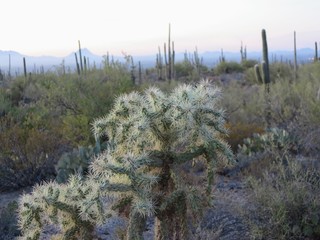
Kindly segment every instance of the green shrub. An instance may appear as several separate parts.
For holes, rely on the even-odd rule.
[[[193,75],[194,67],[190,61],[182,61],[184,62],[179,62],[175,63],[175,74],[177,79],[184,77],[192,76]]]
[[[222,74],[235,73],[242,73],[244,70],[242,65],[236,62],[232,61],[228,62],[220,62],[214,69],[214,73],[218,75]]]
[[[0,87],[0,117],[1,117],[7,114],[12,106],[10,105],[12,105],[9,94],[8,93],[6,89],[1,89]]]
[[[252,68],[258,63],[256,60],[249,59],[247,60],[243,60],[241,63],[241,64],[245,71],[246,70]]]

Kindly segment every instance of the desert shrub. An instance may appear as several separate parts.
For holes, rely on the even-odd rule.
[[[247,85],[253,85],[260,84],[257,79],[256,76],[254,67],[252,67],[247,69],[246,69],[244,73],[245,74],[244,79],[245,77],[245,81]]]
[[[1,210],[0,211],[0,239],[5,240],[10,240],[20,235],[20,232],[18,227],[17,216],[18,203],[15,201],[11,201],[6,207]]]
[[[218,75],[228,73],[241,72],[241,74],[244,70],[241,64],[233,61],[227,62],[223,62],[225,61],[221,62],[214,68],[214,73]]]
[[[262,86],[254,85],[249,86],[243,85],[238,81],[232,81],[227,84],[222,86],[224,94],[224,98],[221,104],[226,110],[228,114],[228,121],[231,125],[239,123],[248,124],[254,124],[260,126],[264,128],[266,124],[264,117],[264,108],[265,104],[264,99],[264,89]]]
[[[237,157],[238,162],[236,169],[237,171],[241,170],[244,175],[254,176],[257,178],[262,178],[263,170],[268,168],[275,162],[286,164],[291,156],[293,152],[295,152],[297,147],[296,142],[288,132],[282,129],[275,128],[271,128],[266,130],[266,132],[260,134],[255,132],[251,138],[244,139],[243,144],[238,146]]]
[[[12,81],[10,85],[10,87],[8,93],[10,94],[10,98],[14,106],[18,106],[19,104],[23,99],[23,94],[25,87],[25,82],[24,78],[18,78],[14,80],[16,81]]]
[[[110,68],[107,73],[111,75],[106,75],[103,70],[98,70],[88,73],[85,79],[84,77],[81,78],[72,76],[68,77],[60,78],[54,83],[50,87],[46,92],[42,103],[54,114],[59,116],[60,126],[57,130],[70,142],[71,146],[76,147],[80,145],[83,146],[94,144],[94,140],[90,132],[91,126],[91,122],[103,112],[108,112],[112,107],[114,96],[130,91],[134,88],[129,76],[126,75],[120,76],[118,71],[125,71],[121,68],[118,70]],[[118,79],[113,77],[119,77]]]
[[[320,118],[320,113],[319,95],[320,83],[319,79],[320,75],[317,64],[309,64],[304,66],[300,66],[298,73],[298,77],[295,81],[290,77],[290,73],[286,73],[284,77],[270,85],[270,101],[272,125],[286,129],[290,134],[296,138],[299,143],[299,150],[306,154],[316,154],[319,149],[319,142],[316,136],[319,132]]]
[[[237,152],[238,148],[238,146],[243,144],[245,139],[250,138],[255,134],[260,134],[264,133],[265,130],[259,125],[252,123],[254,124],[250,124],[239,122],[235,123],[227,123],[226,127],[229,129],[229,133],[227,137],[226,136],[226,140],[229,144],[230,145],[233,152]]]
[[[11,107],[12,103],[10,99],[10,97],[7,89],[1,88],[0,89],[0,117],[1,117],[7,114],[9,111]]]
[[[294,74],[293,67],[288,64],[279,62],[275,62],[270,64],[270,77],[271,81],[275,82],[284,80],[293,81],[294,77]]]
[[[17,189],[26,186],[30,186],[37,182],[54,177],[55,173],[54,169],[54,165],[56,162],[56,158],[59,156],[62,142],[56,134],[45,130],[41,130],[33,128],[32,129],[26,128],[15,123],[6,123],[4,122],[8,127],[1,132],[0,137],[1,146],[0,144],[0,191]]]
[[[184,77],[192,76],[194,69],[194,67],[190,61],[185,61],[181,62],[175,63],[175,70],[176,78],[178,79]]]
[[[241,63],[241,64],[245,71],[246,70],[252,68],[258,63],[256,60],[248,59],[247,60],[243,60]]]
[[[320,235],[320,204],[319,200],[320,188],[320,176],[318,170],[303,167],[296,159],[290,158],[287,165],[278,162],[274,162],[269,169],[264,172],[262,179],[258,180],[251,178],[250,182],[254,192],[254,198],[258,204],[257,213],[261,223],[257,223],[256,220],[253,220],[254,237],[258,239],[319,239]]]

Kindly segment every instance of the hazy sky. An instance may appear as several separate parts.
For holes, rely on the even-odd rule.
[[[77,49],[77,40],[81,41],[82,47],[86,47],[96,54],[102,55],[108,52],[117,56],[123,51],[132,55],[156,54],[159,44],[163,49],[163,43],[167,40],[169,23],[171,23],[171,37],[175,44],[175,51],[193,51],[197,45],[199,52],[220,50],[222,48],[226,51],[239,51],[241,40],[247,47],[248,51],[261,51],[261,29],[265,28],[267,32],[268,43],[271,50],[291,50],[293,46],[293,31],[297,32],[297,48],[307,47],[314,48],[314,41],[320,41],[320,27],[318,19],[320,8],[320,0],[176,0],[45,0],[2,0],[1,7],[0,21],[1,25],[0,50],[14,50],[27,55],[47,55],[64,56]]]

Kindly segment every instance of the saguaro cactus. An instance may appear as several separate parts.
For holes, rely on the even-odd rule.
[[[27,78],[27,74],[26,61],[25,57],[23,57],[23,62],[24,74],[26,80]]]
[[[296,80],[297,76],[297,71],[298,67],[297,62],[297,56],[296,41],[296,33],[294,30],[294,77]]]
[[[318,46],[316,41],[315,44],[315,49],[314,62],[317,62],[318,60]]]
[[[262,31],[262,44],[263,52],[262,50],[263,55],[263,59],[261,63],[262,75],[261,75],[259,66],[257,63],[254,68],[255,68],[256,77],[258,82],[266,84],[266,88],[269,88],[267,87],[270,82],[269,60],[268,57],[268,47],[267,43],[266,32],[264,28]]]
[[[158,75],[158,79],[161,80],[163,79],[163,59],[161,54],[160,45],[158,48],[158,52],[156,60],[156,66]]]
[[[81,74],[80,69],[79,63],[78,60],[76,52],[75,54],[76,66],[78,75],[80,75]]]
[[[168,41],[168,74],[169,82],[172,78],[172,61],[171,46],[171,24],[169,24],[169,28]]]
[[[247,52],[246,45],[243,49],[243,43],[241,42],[240,52],[241,56],[241,63],[242,63],[247,60]]]
[[[81,73],[83,73],[83,67],[82,54],[80,40],[78,40],[79,51],[80,65]]]
[[[254,67],[257,81],[264,84],[265,85],[265,89],[266,113],[266,118],[267,126],[269,129],[271,122],[270,124],[271,118],[271,109],[270,88],[270,81],[271,83],[270,76],[269,66],[268,49],[267,41],[266,32],[264,28],[262,31],[262,49],[263,59],[261,63],[262,75],[258,64],[257,63]]]

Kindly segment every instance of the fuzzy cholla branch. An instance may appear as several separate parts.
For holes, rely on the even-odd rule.
[[[52,225],[56,227],[59,239],[92,239],[95,224],[104,222],[106,214],[103,209],[106,209],[102,200],[99,189],[90,181],[85,182],[78,176],[72,176],[67,184],[58,184],[54,182],[50,182],[45,184],[35,186],[33,190],[32,194],[23,195],[20,200],[19,213],[19,225],[24,236],[19,239],[41,239],[41,235],[46,226]]]

